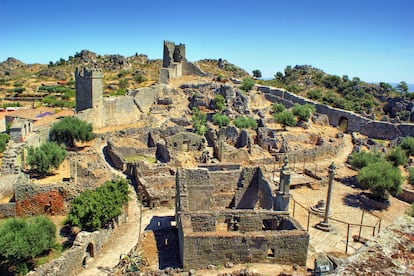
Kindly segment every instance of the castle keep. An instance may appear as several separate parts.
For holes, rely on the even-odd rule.
[[[103,75],[102,70],[97,69],[93,69],[89,70],[84,67],[82,71],[77,67],[75,71],[76,95],[76,112],[79,112],[91,108],[99,109],[102,105],[103,93],[103,88],[102,81]]]

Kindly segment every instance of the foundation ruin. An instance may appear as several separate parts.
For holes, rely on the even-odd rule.
[[[278,210],[276,202],[281,202],[276,198],[283,196],[282,201],[286,204],[289,199],[289,178],[284,176],[277,196],[275,196],[272,188],[259,167],[246,167],[219,165],[215,164],[193,169],[178,169],[176,177],[176,218],[178,230],[180,257],[184,269],[206,267],[210,264],[219,265],[228,262],[242,263],[253,262],[276,263],[295,263],[301,265],[306,265],[307,252],[309,241],[309,235],[289,214],[288,210]]]

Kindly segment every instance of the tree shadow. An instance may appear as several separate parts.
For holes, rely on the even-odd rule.
[[[371,194],[362,192],[361,193],[355,194],[348,194],[344,196],[342,200],[344,204],[345,204],[351,207],[359,208],[363,210],[369,211],[382,210],[387,209],[389,206],[389,201],[380,202],[372,198]]]
[[[339,182],[344,185],[355,189],[363,189],[362,187],[357,180],[357,178],[354,174],[354,176],[334,177],[335,181]]]
[[[150,222],[145,229],[153,231],[155,237],[158,253],[158,257],[159,269],[164,269],[168,267],[176,268],[181,266],[179,252],[178,231],[176,226],[171,223],[175,220],[174,216],[153,216]]]

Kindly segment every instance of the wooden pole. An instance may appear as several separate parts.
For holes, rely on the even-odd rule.
[[[361,235],[363,221],[365,210],[362,210],[361,223],[360,221],[361,226],[360,224],[359,235],[358,235],[360,239]]]
[[[346,244],[346,248],[345,252],[347,255],[348,250],[348,246],[349,236],[350,226],[351,225],[347,224],[347,229]]]
[[[309,232],[310,219],[311,213],[309,209],[308,208],[308,213],[307,228],[307,232]]]

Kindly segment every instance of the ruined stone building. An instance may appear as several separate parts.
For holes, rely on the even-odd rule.
[[[195,64],[187,61],[186,56],[186,49],[184,44],[177,45],[173,42],[168,41],[164,41],[163,56],[163,67],[159,71],[159,79],[160,83],[167,84],[170,79],[180,77],[184,75],[193,75],[203,76],[207,75]]]
[[[184,268],[194,268],[205,267],[210,264],[223,265],[226,261],[240,263],[253,262],[306,264],[309,235],[294,219],[289,216],[287,209],[289,198],[288,186],[281,187],[276,198],[271,186],[264,177],[260,167],[247,167],[242,169],[238,166],[230,166],[214,164],[192,169],[178,169],[176,177],[176,213],[181,261]],[[280,182],[285,183],[286,175]]]

